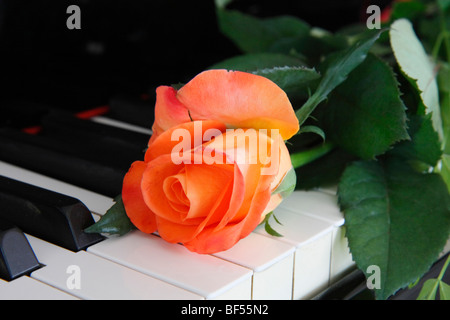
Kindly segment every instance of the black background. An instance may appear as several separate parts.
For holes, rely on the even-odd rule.
[[[213,0],[118,0],[0,0],[0,99],[23,99],[67,109],[85,109],[93,106],[107,104],[111,97],[120,94],[135,94],[148,93],[152,102],[155,86],[184,82],[214,63],[239,53],[232,43],[219,32]],[[337,1],[333,0],[297,1],[280,0],[274,1],[261,1],[235,0],[231,7],[256,16],[265,17],[286,14],[297,16],[314,26],[318,26],[332,31],[351,23],[360,21],[369,2],[361,0]],[[66,26],[66,20],[71,15],[65,12],[70,4],[78,5],[81,10],[81,30],[69,30]],[[384,7],[387,1],[369,1]]]

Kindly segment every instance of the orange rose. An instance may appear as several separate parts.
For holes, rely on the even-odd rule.
[[[196,121],[179,125],[164,132],[150,145],[146,153],[145,161],[136,161],[131,167],[124,180],[122,196],[126,211],[132,223],[139,229],[148,233],[157,231],[162,238],[173,243],[183,243],[189,250],[201,253],[213,253],[231,248],[236,242],[248,235],[281,200],[281,194],[272,194],[292,166],[288,151],[281,137],[270,138],[263,130],[259,131],[251,129],[241,130],[226,130],[224,125],[215,121]],[[176,130],[183,130],[193,137],[197,135],[194,131],[199,127],[203,138],[208,129],[215,129],[222,134],[210,140],[196,139],[200,144],[193,144],[191,149],[176,154],[178,162],[174,160],[173,148],[181,142],[172,141]],[[266,145],[267,154],[260,154],[253,145]]]
[[[275,192],[287,175],[293,171],[289,153],[283,140],[295,133],[298,123],[293,110],[283,91],[270,81],[264,78],[240,72],[230,72],[216,70],[202,73],[177,92],[169,87],[161,87],[156,90],[158,95],[155,112],[154,134],[151,139],[143,161],[135,161],[123,180],[122,198],[126,212],[132,223],[143,232],[150,233],[157,231],[162,238],[173,243],[181,243],[192,251],[200,253],[213,253],[231,248],[236,242],[245,237],[281,202],[283,194]],[[277,117],[271,119],[270,111]],[[236,126],[240,129],[229,129]]]

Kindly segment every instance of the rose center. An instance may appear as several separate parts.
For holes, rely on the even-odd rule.
[[[166,196],[171,207],[176,211],[186,216],[189,211],[190,206],[190,202],[186,194],[186,190],[185,175],[183,174],[178,174],[176,175],[167,177],[164,181],[163,188],[164,188],[164,192]]]

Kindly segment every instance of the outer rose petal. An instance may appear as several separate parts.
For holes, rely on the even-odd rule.
[[[177,100],[189,110],[192,119],[197,120],[212,119],[224,122],[228,126],[239,128],[272,129],[278,129],[285,140],[293,136],[299,129],[299,123],[288,97],[276,84],[264,77],[244,72],[221,70],[209,70],[199,74],[177,92]],[[172,104],[170,110],[176,110],[177,120],[181,119],[182,112],[178,109],[180,105]],[[176,120],[173,115],[170,120]]]
[[[181,123],[193,120],[216,120],[225,123],[228,127],[237,128],[272,129],[278,129],[285,140],[293,136],[299,129],[299,123],[291,104],[285,92],[274,83],[266,78],[245,72],[221,70],[211,70],[200,73],[178,91],[169,86],[161,86],[156,89],[157,97],[155,107],[155,120],[151,142],[159,135],[166,130]]]
[[[141,189],[141,182],[143,174],[146,168],[146,164],[141,161],[134,162],[124,178],[122,190],[122,198],[126,212],[131,221],[137,228],[146,233],[154,233],[157,229],[156,219],[154,214],[145,203],[143,197]]]
[[[292,168],[292,164],[289,152],[283,140],[280,137],[279,142],[279,169],[271,186],[272,191],[274,191],[279,185],[284,178],[287,172]]]
[[[176,97],[176,91],[174,88],[166,86],[161,86],[156,89],[155,117],[155,121],[152,128],[153,133],[151,138],[150,143],[158,136],[163,132],[168,129],[181,123],[188,122],[190,121],[188,110]]]

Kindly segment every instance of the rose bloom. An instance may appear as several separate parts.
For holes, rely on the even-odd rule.
[[[282,90],[266,78],[241,72],[229,72],[222,70],[212,70],[201,73],[177,92],[170,87],[158,87],[153,133],[143,161],[134,161],[123,181],[122,197],[126,212],[132,223],[140,230],[147,233],[157,232],[164,239],[169,242],[182,244],[191,251],[207,254],[227,250],[251,232],[282,200],[281,194],[274,192],[292,168],[290,157],[284,141],[298,131],[298,121],[287,97]],[[237,130],[229,130],[233,127],[241,128]]]

